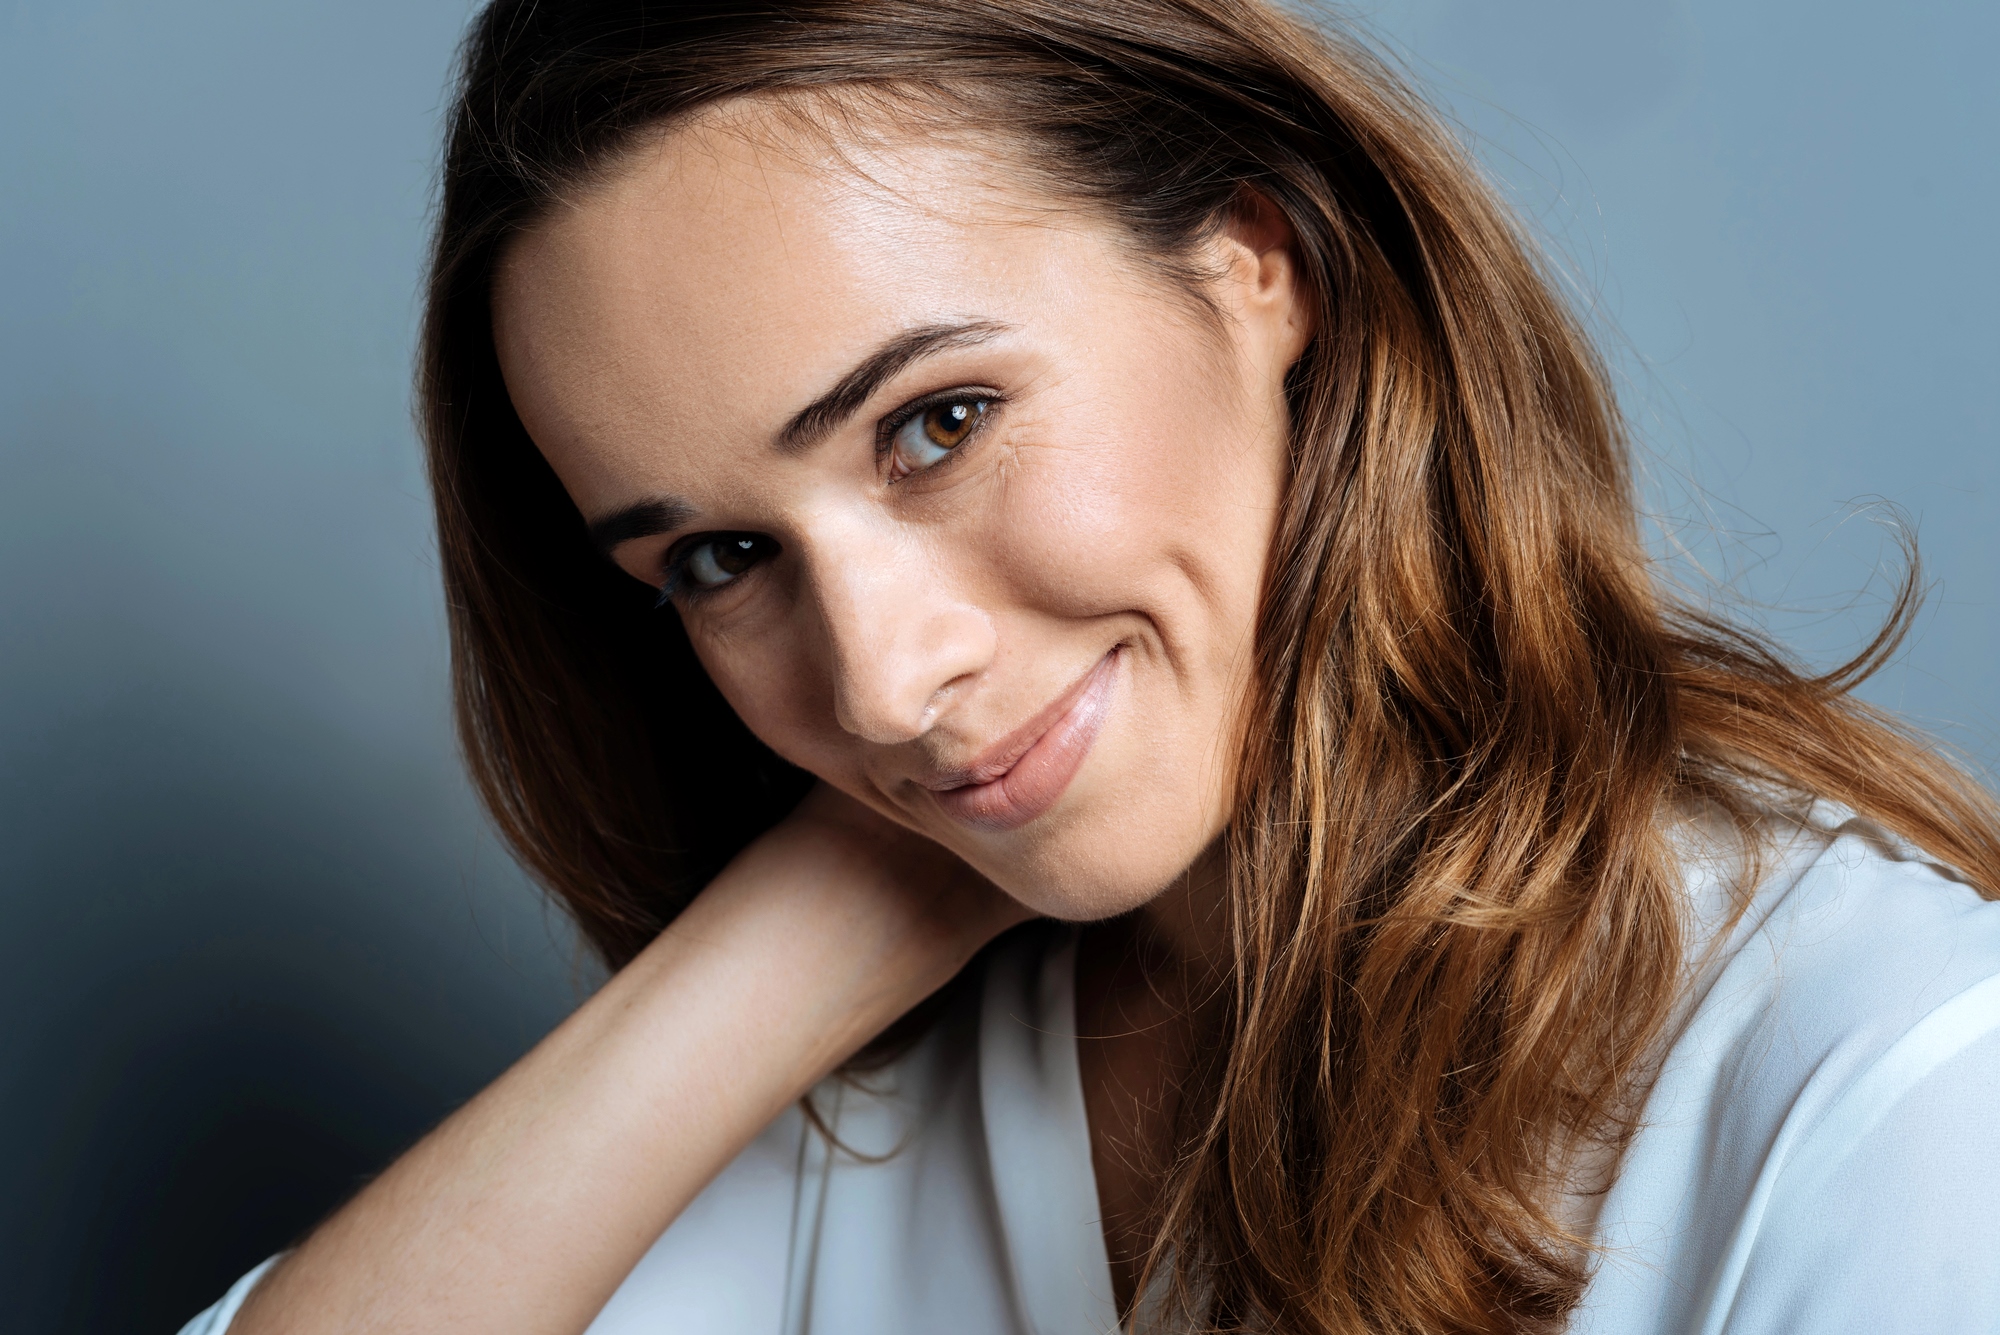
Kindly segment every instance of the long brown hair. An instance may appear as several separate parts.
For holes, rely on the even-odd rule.
[[[1645,1064],[1684,974],[1679,879],[1662,827],[1677,804],[1700,797],[1746,813],[1749,790],[1777,784],[1836,799],[1923,846],[1988,894],[2000,891],[2000,820],[1988,795],[1925,742],[1852,698],[1848,689],[1887,655],[1915,606],[1911,581],[1882,637],[1849,666],[1816,676],[1749,634],[1666,596],[1639,534],[1626,439],[1603,365],[1517,227],[1425,105],[1362,47],[1255,0],[496,0],[471,31],[449,136],[420,387],[451,618],[459,722],[473,775],[503,833],[614,968],[637,952],[735,851],[787,811],[809,782],[750,737],[705,678],[673,617],[652,614],[650,592],[604,563],[510,407],[493,352],[487,292],[498,252],[567,189],[614,164],[639,135],[725,97],[904,89],[928,111],[986,124],[1080,206],[1101,209],[1150,254],[1171,264],[1253,190],[1289,217],[1319,323],[1292,380],[1292,469],[1260,615],[1256,683],[1228,846],[1235,974],[1226,1035],[1168,1179],[1157,1232],[1181,1311],[1209,1328],[1333,1332],[1521,1331],[1556,1324],[1582,1292],[1589,1256],[1553,1213],[1568,1154],[1582,1142],[1619,1144]]]

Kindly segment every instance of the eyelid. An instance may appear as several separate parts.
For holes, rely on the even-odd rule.
[[[680,537],[669,545],[662,558],[663,577],[655,609],[663,609],[677,597],[696,600],[720,590],[703,588],[687,583],[683,578],[687,561],[694,550],[704,543],[714,540],[719,534],[710,530]]]
[[[707,530],[684,537],[668,549],[663,576],[655,603],[656,610],[677,599],[701,601],[756,574],[759,569],[784,550],[783,545],[766,534],[744,530]],[[709,564],[720,568],[706,573],[694,571],[709,551],[719,553],[708,558]],[[732,547],[740,550],[720,555]]]
[[[685,591],[682,587],[685,556],[678,554],[685,539],[669,546],[662,560],[662,579],[654,607],[656,611],[665,608],[679,595]]]
[[[886,455],[892,447],[895,435],[902,427],[925,411],[940,404],[975,398],[988,405],[988,409],[975,424],[967,442],[985,429],[993,410],[1007,402],[1001,393],[988,387],[975,384],[964,384],[924,394],[907,402],[883,417],[877,427],[876,450],[878,457]]]
[[[886,414],[876,425],[876,451],[878,458],[891,451],[896,433],[920,414],[940,404],[975,398],[987,406],[964,443],[968,443],[989,426],[992,412],[1007,401],[1000,392],[985,385],[962,384],[919,395]],[[718,593],[726,584],[710,590],[687,583],[682,577],[689,557],[699,546],[716,538],[717,532],[705,531],[683,536],[670,543],[662,557],[663,575],[655,607],[661,610],[678,598],[693,601]],[[963,444],[950,457],[956,458]]]
[[[685,562],[685,558],[693,543],[700,538],[702,534],[689,534],[676,538],[667,544],[659,558],[663,584],[672,584]]]

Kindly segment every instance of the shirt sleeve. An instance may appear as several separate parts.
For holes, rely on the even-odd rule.
[[[1960,1033],[1941,1035],[1942,1049],[1905,1066],[1899,1088],[1888,1088],[1897,1072],[1881,1073],[1872,1096],[1865,1088],[1834,1110],[1781,1176],[1744,1255],[1740,1279],[1724,1312],[1711,1310],[1702,1335],[1993,1335],[2000,1330],[2000,1006],[1963,1006]],[[1974,990],[2000,998],[2000,978]]]
[[[260,1264],[237,1281],[216,1304],[195,1317],[180,1329],[179,1335],[225,1335],[237,1312],[256,1284],[280,1257],[273,1256]]]

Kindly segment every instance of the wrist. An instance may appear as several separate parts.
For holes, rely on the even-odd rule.
[[[609,984],[657,1019],[645,1026],[669,1044],[701,1013],[737,1035],[736,1075],[769,1088],[777,1110],[947,981],[1008,921],[994,921],[974,878],[955,864],[935,869],[942,873],[883,892],[881,867],[815,840],[787,839],[782,847],[763,840],[729,866],[650,947]]]

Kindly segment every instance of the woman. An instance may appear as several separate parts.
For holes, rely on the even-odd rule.
[[[1846,691],[1890,650],[1911,606],[1855,665],[1821,677],[1669,598],[1640,545],[1623,432],[1603,368],[1516,229],[1427,110],[1365,53],[1254,0],[806,0],[772,5],[495,2],[472,33],[448,151],[422,379],[466,748],[489,809],[617,973],[575,1016],[282,1259],[246,1278],[196,1331],[1019,1331],[1989,1330],[2000,1312],[2000,1131],[2000,816],[1979,787]]]

